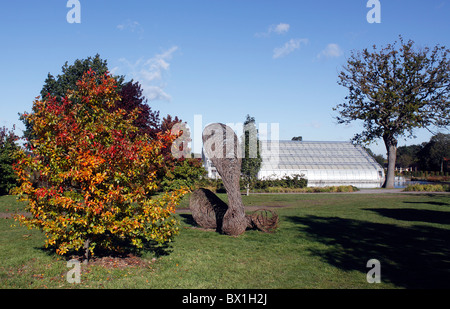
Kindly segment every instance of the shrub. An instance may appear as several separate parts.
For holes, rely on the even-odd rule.
[[[274,187],[268,187],[264,189],[259,189],[254,191],[260,193],[266,192],[264,193],[324,193],[329,192],[327,193],[348,192],[355,192],[359,190],[358,188],[351,186],[331,186],[327,187],[314,187],[296,188]]]
[[[307,179],[304,178],[304,175],[296,174],[295,175],[289,176],[285,175],[280,179],[268,179],[258,180],[255,184],[255,189],[265,189],[271,187],[292,188],[290,189],[297,188],[305,188],[307,185]]]
[[[160,190],[165,191],[175,190],[183,187],[187,187],[191,189],[191,190],[195,188],[196,184],[206,175],[206,171],[202,165],[200,159],[190,158],[181,158],[173,163],[173,166],[168,169],[164,175],[160,185]]]
[[[61,102],[51,96],[34,102],[32,114],[24,116],[33,123],[33,140],[29,141],[32,154],[28,154],[21,150],[16,153],[18,161],[14,167],[20,184],[15,193],[28,202],[26,210],[32,213],[31,217],[19,216],[19,220],[30,228],[42,229],[46,236],[45,247],[54,246],[60,256],[71,250],[84,250],[86,258],[97,248],[122,251],[120,244],[141,248],[146,240],[161,243],[171,241],[178,232],[178,222],[172,215],[179,200],[186,191],[182,189],[169,193],[156,195],[157,185],[156,172],[165,168],[162,150],[176,138],[168,133],[159,133],[156,140],[134,134],[138,129],[132,124],[138,113],[137,109],[128,114],[122,109],[111,111],[112,105],[119,99],[116,80],[107,74],[99,76],[90,69]],[[37,173],[39,182],[32,183],[32,173]]]
[[[414,184],[406,187],[404,190],[405,191],[434,192],[450,192],[450,185],[430,184]]]

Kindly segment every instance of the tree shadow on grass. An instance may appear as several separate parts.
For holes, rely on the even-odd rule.
[[[332,217],[304,216],[306,217],[290,216],[288,220],[298,225],[298,230],[312,240],[327,245],[326,249],[311,247],[309,250],[312,255],[316,256],[330,264],[345,271],[355,270],[367,273],[370,269],[365,266],[369,259],[378,259],[381,264],[381,281],[390,282],[398,286],[408,288],[450,288],[450,230],[418,225],[409,228],[388,224],[374,223],[364,221]]]
[[[450,206],[450,203],[441,202],[433,201],[405,201],[402,203],[413,204],[427,204],[435,206]]]
[[[199,227],[198,226],[196,222],[191,214],[180,214],[179,216],[181,217],[182,221],[188,225],[195,227]]]
[[[433,210],[420,209],[408,208],[367,208],[366,210],[372,211],[378,213],[379,215],[391,218],[398,220],[409,221],[413,221],[434,223],[443,224],[450,224],[450,212],[439,211]]]

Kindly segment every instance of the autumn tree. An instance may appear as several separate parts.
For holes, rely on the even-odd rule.
[[[160,126],[161,132],[170,132],[179,137],[175,140],[163,150],[164,160],[167,168],[165,174],[161,175],[161,189],[174,189],[180,187],[188,187],[193,190],[196,185],[207,173],[202,163],[201,159],[191,157],[191,151],[189,144],[192,140],[189,128],[185,122],[184,122],[176,116],[167,115],[162,121]]]
[[[450,63],[448,56],[450,51],[442,46],[416,48],[413,41],[405,42],[400,35],[400,47],[396,43],[388,45],[380,50],[373,46],[373,50],[365,49],[353,52],[346,65],[340,73],[338,83],[348,89],[348,94],[343,103],[334,108],[340,114],[337,118],[338,123],[346,124],[359,120],[363,122],[364,130],[353,138],[359,142],[369,143],[379,138],[383,140],[387,151],[388,163],[386,180],[384,187],[393,188],[398,138],[414,136],[414,130],[420,128],[445,127],[450,124]]]
[[[70,251],[83,251],[86,258],[97,249],[122,250],[122,243],[140,248],[146,242],[153,241],[160,243],[171,241],[178,232],[178,222],[173,216],[177,203],[186,190],[182,189],[158,195],[154,195],[158,188],[156,176],[157,171],[165,169],[162,149],[176,137],[169,133],[158,133],[156,139],[149,139],[146,135],[134,136],[139,129],[133,123],[138,116],[139,108],[129,111],[120,108],[110,111],[119,98],[117,80],[107,73],[101,75],[89,69],[61,101],[55,96],[35,100],[32,113],[23,116],[33,124],[32,131],[34,138],[29,141],[32,155],[20,150],[16,155],[18,161],[15,167],[20,186],[15,193],[28,202],[27,211],[31,213],[30,217],[21,216],[17,219],[29,227],[42,230],[46,236],[46,246],[56,247],[56,253],[63,255]],[[36,171],[39,176],[39,184],[32,184],[31,177]]]
[[[151,138],[156,138],[157,133],[162,131],[159,116],[159,111],[153,111],[148,104],[148,100],[143,95],[143,90],[138,82],[131,81],[124,84],[121,88],[119,94],[120,99],[113,106],[112,110],[122,109],[128,112],[138,109],[138,116],[133,120],[133,124],[138,128],[137,135],[142,135],[147,134]]]
[[[118,75],[113,77],[117,82],[117,89],[120,98],[112,105],[111,110],[124,109],[127,113],[137,108],[139,111],[138,116],[134,119],[133,123],[138,129],[135,135],[148,134],[150,138],[155,138],[157,133],[161,131],[161,125],[158,111],[153,111],[148,104],[148,100],[143,95],[143,90],[138,82],[133,80],[125,82],[125,76]],[[55,76],[49,73],[47,77],[40,93],[41,98],[45,99],[48,96],[54,96],[58,102],[61,102],[66,95],[68,90],[75,89],[77,82],[82,79],[84,73],[89,70],[96,72],[98,77],[109,72],[107,60],[103,60],[98,53],[93,57],[88,57],[85,59],[76,59],[73,64],[65,63],[61,69],[61,73]],[[24,138],[33,138],[31,134],[33,123],[30,122],[30,118],[23,117],[23,114],[19,114],[26,127],[24,134]]]
[[[93,57],[88,57],[85,59],[76,59],[72,65],[67,62],[61,67],[61,73],[55,76],[50,73],[48,73],[47,77],[40,93],[41,98],[45,98],[48,94],[55,97],[57,101],[62,101],[66,95],[68,90],[72,90],[75,89],[78,82],[89,69],[97,73],[98,78],[109,72],[107,60],[102,59],[98,53]],[[121,88],[124,82],[124,76],[114,76],[117,82],[118,91]]]

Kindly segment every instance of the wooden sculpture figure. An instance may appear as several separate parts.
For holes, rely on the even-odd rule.
[[[223,124],[215,123],[207,126],[203,132],[203,137],[204,151],[216,168],[221,177],[228,196],[228,209],[223,217],[222,232],[228,235],[236,236],[242,234],[246,229],[250,222],[246,216],[241,196],[239,183],[241,170],[242,154],[242,150],[239,143],[239,139],[231,128]]]

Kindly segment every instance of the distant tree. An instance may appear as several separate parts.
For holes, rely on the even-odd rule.
[[[292,141],[302,141],[302,136],[296,136],[298,137],[294,137],[293,136]]]
[[[364,147],[364,148],[369,155],[373,158],[375,159],[375,161],[383,167],[384,167],[385,162],[386,160],[383,155],[379,154],[377,154],[373,153],[371,149],[366,147]]]
[[[397,158],[396,163],[397,167],[406,168],[417,166],[419,159],[418,154],[422,147],[421,145],[410,145],[408,146],[404,146],[398,147],[397,152]]]
[[[348,95],[345,102],[334,108],[340,114],[337,118],[338,123],[349,123],[356,120],[362,120],[365,130],[353,138],[364,143],[369,143],[375,139],[382,138],[386,146],[388,161],[388,166],[386,180],[384,187],[393,189],[398,138],[402,136],[412,137],[415,128],[444,127],[450,125],[450,62],[448,58],[449,50],[442,46],[437,46],[432,49],[425,47],[418,49],[414,47],[414,41],[404,42],[400,35],[400,48],[396,46],[397,42],[380,50],[373,46],[373,51],[365,50],[353,52],[346,65],[339,75],[339,84],[348,89]]]
[[[78,59],[70,66],[66,60],[65,64],[62,67],[62,74],[57,75],[56,78],[48,72],[48,75],[40,94],[43,99],[49,94],[54,97],[60,102],[65,96],[68,89],[75,89],[77,82],[82,79],[84,73],[90,70],[96,72],[99,77],[105,74],[109,71],[107,61],[100,58],[100,54],[96,54],[94,57],[90,57],[80,60]],[[118,83],[118,90],[122,87],[124,80],[124,76],[114,76],[114,77]]]
[[[166,115],[168,116],[164,117],[161,123],[160,127],[160,131],[164,132],[169,131],[172,129],[175,124],[180,123],[183,121],[176,116],[174,118],[170,115]]]
[[[242,142],[243,152],[242,150],[243,155],[241,167],[241,174],[247,189],[247,195],[249,195],[249,190],[251,186],[253,186],[257,179],[257,176],[262,164],[262,159],[260,153],[260,145],[258,137],[258,133],[255,122],[255,118],[247,115],[246,119],[244,123],[244,131],[242,137]]]
[[[418,153],[419,158],[420,166],[422,170],[435,171],[439,171],[443,172],[444,166],[444,158],[450,158],[450,134],[438,133],[432,137],[428,143],[424,143],[423,147]]]
[[[112,110],[122,109],[129,113],[137,108],[140,113],[133,123],[138,129],[137,134],[140,135],[147,134],[152,138],[156,138],[156,134],[161,131],[159,115],[159,111],[152,111],[151,107],[147,104],[148,100],[143,95],[140,83],[131,81],[124,84],[119,92],[120,99],[113,106]]]
[[[13,131],[4,127],[0,129],[0,196],[9,194],[10,190],[15,187],[17,183],[15,174],[13,169],[14,159],[14,152],[19,148],[15,143],[18,139],[18,138]]]

